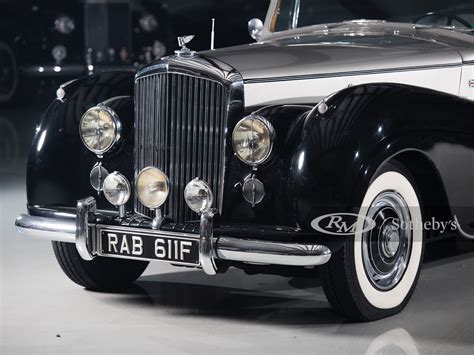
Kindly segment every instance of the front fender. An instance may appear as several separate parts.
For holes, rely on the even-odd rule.
[[[65,87],[66,96],[64,101],[54,100],[42,117],[41,124],[37,127],[28,159],[27,170],[27,197],[30,213],[34,213],[31,207],[76,207],[77,200],[97,193],[92,188],[89,181],[89,174],[93,165],[100,161],[109,172],[117,170],[126,175],[129,179],[133,178],[133,125],[134,115],[133,104],[134,74],[130,72],[107,72],[80,79]],[[105,154],[103,159],[99,159],[82,144],[79,134],[79,123],[82,116],[88,109],[107,100],[111,100],[106,104],[118,114],[122,124],[122,137],[116,148]],[[98,197],[98,208],[109,209],[113,208],[102,197]]]
[[[464,223],[472,223],[465,208],[474,204],[474,122],[472,115],[474,104],[470,101],[430,90],[395,84],[369,84],[345,89],[327,99],[328,111],[321,115],[316,107],[307,117],[303,126],[300,145],[293,152],[290,184],[293,188],[294,206],[301,225],[308,228],[314,218],[327,213],[357,212],[372,178],[383,163],[407,151],[413,151],[422,155],[432,163],[441,180],[443,190],[434,193],[446,193],[453,214],[461,215]],[[453,162],[465,168],[464,174],[456,174],[453,170]]]

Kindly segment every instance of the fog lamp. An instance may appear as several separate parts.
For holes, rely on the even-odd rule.
[[[274,134],[274,129],[270,122],[258,115],[250,115],[238,122],[233,131],[232,140],[234,150],[238,158],[247,164],[255,166],[264,162],[270,155],[272,150]]]
[[[131,193],[131,188],[129,183],[125,176],[117,172],[113,172],[107,176],[104,180],[103,185],[103,191],[104,195],[108,201],[112,204],[116,206],[121,206],[125,205],[128,201],[130,197]]]
[[[142,204],[151,209],[155,209],[163,205],[167,198],[169,193],[169,183],[167,175],[159,169],[154,167],[146,167],[140,171],[136,179],[135,187],[138,199]]]
[[[187,204],[189,208],[195,212],[200,213],[205,212],[211,209],[214,200],[212,191],[210,187],[203,181],[197,178],[195,178],[186,185],[184,192],[184,197]]]

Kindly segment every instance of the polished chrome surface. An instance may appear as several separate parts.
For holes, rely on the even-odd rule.
[[[214,260],[215,258],[215,243],[213,235],[213,218],[215,212],[211,210],[212,211],[207,211],[201,214],[200,229],[200,235],[199,254],[200,264],[204,271],[208,275],[215,275],[217,272],[217,267]]]
[[[192,39],[196,36],[192,35],[185,35],[187,36],[178,37],[178,43],[181,48],[180,50],[176,50],[175,53],[177,56],[188,57],[195,56],[196,52],[189,49],[186,45],[192,41]]]
[[[125,226],[94,225],[89,226],[88,220],[95,211],[95,200],[90,196],[89,198],[78,201],[77,215],[76,220],[68,218],[52,218],[24,215],[18,217],[15,224],[20,235],[41,239],[75,243],[80,256],[85,260],[91,260],[97,255],[101,255],[101,238],[98,238],[102,230],[120,231],[126,233],[138,233],[152,236],[165,236],[192,239],[199,239],[199,264],[207,275],[213,275],[217,273],[218,269],[215,262],[217,259],[252,263],[297,266],[310,266],[321,265],[329,261],[331,254],[330,249],[323,245],[304,243],[288,243],[236,238],[227,236],[218,238],[214,236],[213,222],[215,211],[207,211],[201,215],[199,234],[158,230]],[[127,259],[135,259],[131,256],[113,255],[106,256]],[[184,265],[183,263],[173,262],[175,264]],[[188,266],[198,266],[193,264]]]
[[[250,37],[257,41],[259,41],[262,35],[263,30],[264,26],[263,22],[259,19],[257,18],[253,18],[248,21],[248,30]]]
[[[265,162],[270,156],[272,152],[275,135],[275,131],[273,125],[265,118],[253,112],[252,114],[241,119],[235,126],[232,135],[232,142],[237,158],[246,164],[256,167],[261,164]],[[257,121],[262,124],[265,128],[267,136],[269,140],[269,146],[266,154],[259,159],[253,162],[245,159],[239,153],[236,146],[237,144],[237,133],[241,127],[244,122],[249,120],[253,122],[249,125],[252,127],[252,131],[255,131],[253,121]],[[254,147],[258,145],[258,142],[255,141],[247,135],[245,139],[247,147]]]
[[[326,246],[317,244],[283,243],[278,242],[226,237],[220,237],[217,242],[216,248],[217,252],[217,257],[220,259],[254,263],[284,265],[293,266],[312,266],[325,264],[331,259],[331,252]]]
[[[253,206],[260,203],[264,199],[265,195],[265,189],[263,183],[252,175],[247,178],[244,182],[242,186],[242,194],[245,200]]]
[[[91,247],[91,243],[89,233],[89,219],[90,215],[96,213],[96,200],[92,197],[88,197],[78,201],[77,204],[76,225],[76,229],[75,242],[77,250],[81,258],[87,261],[91,260],[95,257],[90,253]]]
[[[83,136],[81,131],[79,129],[79,135],[85,147],[94,153],[100,158],[107,152],[113,148],[121,138],[122,130],[122,125],[120,120],[118,116],[115,111],[103,103],[99,103],[98,105],[90,108],[82,115],[81,120],[80,126],[82,125],[82,121],[85,116],[91,111],[96,110],[102,110],[107,112],[111,117],[114,124],[115,132],[115,137],[113,141],[109,146],[104,149],[97,149],[99,150],[92,149],[86,144]],[[100,137],[101,132],[98,127],[96,132]]]
[[[375,198],[367,213],[367,217],[375,222],[375,227],[362,235],[362,256],[364,267],[369,279],[375,287],[381,290],[389,290],[396,286],[401,279],[408,265],[410,252],[413,241],[409,208],[402,196],[395,192],[388,191],[382,193]]]
[[[104,179],[109,175],[109,173],[107,169],[103,167],[102,162],[99,162],[95,164],[91,170],[89,177],[90,183],[93,188],[97,191],[99,195],[102,190],[103,186]]]
[[[75,220],[60,218],[49,218],[22,214],[16,219],[15,224],[16,228],[19,235],[27,237],[31,237],[44,240],[53,241],[57,241],[71,243],[75,243],[76,227]]]
[[[210,45],[210,49],[213,50],[215,49],[215,18],[212,18],[211,23],[211,36]]]
[[[240,96],[242,83],[240,75],[232,68],[220,62],[201,57],[186,59],[175,57],[169,57],[154,65],[147,67],[137,74],[136,85],[136,151],[135,168],[137,172],[146,166],[154,166],[164,171],[170,181],[170,194],[163,208],[163,215],[179,222],[198,219],[197,215],[187,208],[183,196],[186,184],[196,176],[207,182],[216,195],[216,208],[221,209],[226,158],[225,153],[228,115],[233,113],[243,106]],[[142,215],[151,216],[151,212],[137,200],[134,209]]]
[[[197,218],[186,206],[183,197],[186,184],[195,177],[199,177],[208,183],[213,191],[219,191],[222,176],[221,172],[225,149],[224,143],[226,123],[226,94],[224,86],[217,82],[186,75],[170,73],[165,73],[145,77],[138,80],[136,85],[137,115],[136,126],[138,135],[137,144],[137,171],[147,166],[159,167],[170,179],[170,194],[164,206],[164,215],[178,222]],[[137,203],[137,211],[148,216],[149,211]]]

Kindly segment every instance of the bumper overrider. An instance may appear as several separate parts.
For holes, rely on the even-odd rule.
[[[199,262],[194,265],[172,261],[172,264],[201,267],[207,275],[213,275],[219,272],[218,260],[250,263],[308,267],[325,264],[331,258],[331,252],[328,247],[320,244],[266,241],[241,237],[234,237],[222,235],[215,237],[214,232],[213,220],[216,212],[212,210],[201,213],[198,233],[192,233],[174,232],[150,228],[140,228],[118,225],[106,225],[96,209],[96,200],[92,197],[88,197],[77,202],[76,215],[56,213],[51,217],[36,216],[25,214],[20,215],[15,222],[19,235],[45,240],[74,243],[80,256],[85,260],[91,260],[97,257],[115,257],[145,260],[131,255],[112,255],[103,252],[101,232],[105,230],[114,230],[131,235],[135,233],[142,236],[184,239],[198,243]],[[154,261],[160,261],[160,259],[150,259]]]

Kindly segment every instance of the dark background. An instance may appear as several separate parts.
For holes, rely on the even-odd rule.
[[[93,72],[108,70],[137,70],[142,66],[156,59],[153,55],[147,59],[145,55],[157,41],[165,47],[159,57],[171,54],[179,48],[176,36],[194,34],[195,38],[188,46],[194,50],[208,50],[210,45],[211,19],[215,17],[215,47],[219,48],[253,42],[247,32],[247,21],[254,17],[265,18],[269,0],[112,0],[99,3],[87,0],[76,1],[40,0],[0,0],[0,96],[11,91],[14,85],[13,95],[8,99],[0,100],[0,173],[15,172],[21,173],[23,178],[27,155],[35,129],[40,121],[42,114],[55,97],[55,93],[60,84],[81,76],[88,75],[87,64],[88,48],[93,47],[92,56]],[[56,27],[56,20],[62,16],[66,16],[74,20],[74,28],[69,34],[61,34]],[[140,18],[151,13],[158,23],[155,30],[147,33],[140,25]],[[52,53],[54,46],[64,46],[67,50],[67,57],[60,61],[54,59]],[[121,60],[118,53],[124,46],[128,50],[128,58]],[[108,48],[114,48],[115,58],[107,58]],[[96,54],[104,51],[103,59],[99,61]],[[54,67],[61,67],[61,72],[55,72]]]

